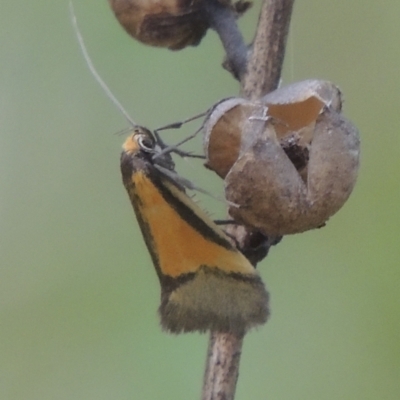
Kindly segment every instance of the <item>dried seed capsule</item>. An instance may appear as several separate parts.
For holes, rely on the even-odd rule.
[[[187,1],[181,1],[171,0],[167,1],[137,0],[108,0],[114,12],[116,17],[126,31],[136,39],[146,44],[159,47],[167,47],[174,50],[180,49],[189,45],[197,45],[205,34],[209,26],[201,6],[201,0]]]
[[[218,31],[218,27],[213,26],[223,14],[223,21],[227,17],[232,19],[233,23],[236,16],[246,11],[252,3],[242,0],[233,5],[227,0],[218,1],[214,0],[109,0],[110,5],[117,19],[129,34],[139,41],[148,45],[160,47],[167,47],[172,50],[178,50],[190,45],[197,46],[210,26]],[[208,3],[212,6],[218,6],[211,9],[213,14],[210,19]],[[225,16],[224,10],[233,11]]]
[[[258,229],[266,234],[279,235],[298,233],[311,229],[320,227],[335,213],[341,208],[351,193],[357,178],[359,159],[359,140],[358,131],[350,122],[331,110],[326,109],[317,119],[309,152],[308,170],[306,174],[300,174],[296,167],[282,147],[272,122],[268,121],[263,132],[248,150],[240,156],[225,178],[225,192],[227,200],[235,204],[229,208],[229,213],[238,221]]]
[[[229,212],[235,219],[268,235],[281,235],[297,233],[322,226],[328,218],[338,211],[349,197],[357,178],[359,159],[359,135],[357,129],[341,115],[341,94],[338,88],[329,82],[311,80],[294,84],[270,93],[258,102],[250,102],[243,99],[229,99],[216,106],[206,122],[204,143],[207,157],[207,166],[225,178],[225,194],[228,201],[234,204],[229,208]]]
[[[217,173],[221,178],[225,178],[230,169],[237,159],[239,155],[242,141],[242,133],[249,117],[253,115],[257,106],[242,98],[230,98],[222,101],[214,107],[205,124],[203,141],[204,151],[207,159],[206,166]]]

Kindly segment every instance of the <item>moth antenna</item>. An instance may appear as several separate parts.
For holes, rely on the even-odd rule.
[[[134,127],[138,126],[114,95],[107,85],[103,80],[97,71],[89,55],[77,22],[77,18],[75,14],[74,9],[72,2],[69,3],[71,19],[75,33],[77,37],[79,44],[81,50],[87,65],[91,73],[102,88],[108,97],[124,116],[129,123]]]

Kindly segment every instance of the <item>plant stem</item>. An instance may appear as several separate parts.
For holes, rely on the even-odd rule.
[[[243,97],[250,99],[257,99],[278,87],[280,79],[290,21],[294,0],[264,0],[260,14],[252,52],[247,67],[247,71],[241,80],[241,93]],[[238,377],[241,352],[244,336],[239,337],[231,333],[211,332],[210,336],[203,387],[202,400],[234,400],[236,387]],[[251,243],[245,238],[252,233],[241,227],[229,227],[230,234],[235,237],[236,243]],[[261,253],[258,260],[252,259],[252,264],[256,265],[268,252]],[[247,249],[241,249],[245,255]],[[251,253],[251,248],[248,253]]]
[[[241,33],[236,22],[236,15],[232,9],[219,1],[212,0],[208,0],[205,4],[211,26],[218,34],[225,50],[226,56],[226,61],[227,65],[236,79],[243,77],[246,71],[247,57],[248,50]]]
[[[230,333],[211,332],[210,335],[207,361],[205,374],[204,378],[202,400],[223,400],[234,399],[236,384],[238,377],[241,351],[243,340],[243,336],[239,337]]]
[[[278,87],[284,58],[287,39],[294,0],[264,0],[261,10],[257,29],[253,45],[253,51],[247,66],[247,73],[242,81],[242,86],[241,93],[243,97],[251,99],[257,99]]]

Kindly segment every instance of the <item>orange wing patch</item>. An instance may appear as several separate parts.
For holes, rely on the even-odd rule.
[[[238,250],[229,250],[209,240],[182,218],[165,200],[157,188],[142,171],[137,171],[131,175],[136,194],[142,201],[138,205],[141,216],[148,225],[159,261],[161,272],[165,275],[175,278],[181,275],[198,271],[201,266],[206,266],[219,269],[227,273],[256,274],[255,270],[244,256]],[[224,233],[217,227],[205,213],[182,192],[171,185],[166,185],[170,191],[173,187],[174,196],[178,197],[185,205],[189,207],[215,231],[221,236],[225,237]]]

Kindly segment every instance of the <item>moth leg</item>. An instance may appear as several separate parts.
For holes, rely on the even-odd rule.
[[[189,152],[185,152],[185,151],[179,149],[180,146],[196,137],[199,132],[203,129],[203,124],[200,128],[195,131],[195,132],[176,144],[168,146],[161,140],[161,143],[158,142],[158,143],[162,150],[155,155],[154,158],[155,159],[167,153],[174,153],[182,157],[203,158],[205,158],[205,156],[199,155],[195,155]],[[157,142],[159,137],[160,136],[155,134],[157,140]]]
[[[157,142],[162,149],[169,147],[161,138],[159,132],[163,130],[176,129],[180,129],[183,125],[187,123],[195,120],[207,115],[207,111],[196,115],[186,119],[182,121],[171,123],[167,125],[161,127],[154,130],[154,135],[157,141]]]

